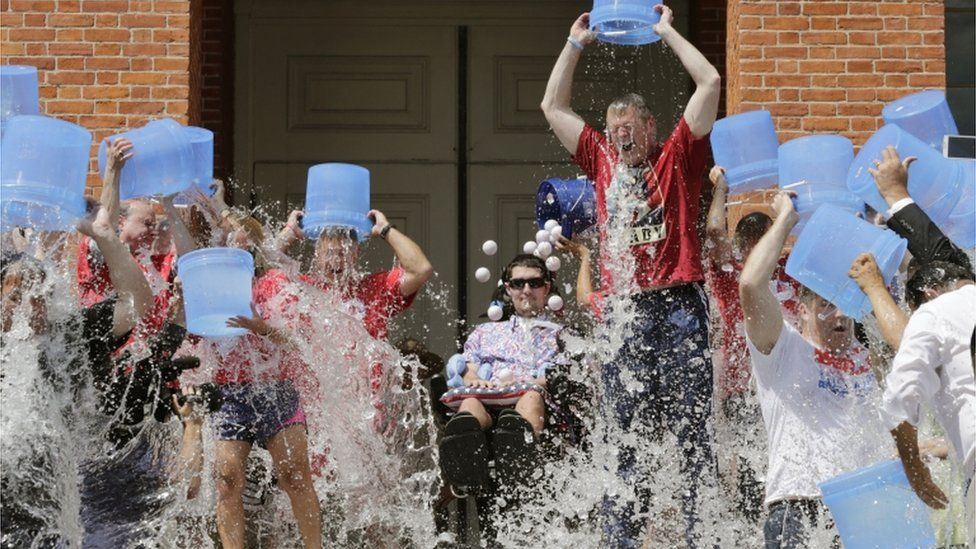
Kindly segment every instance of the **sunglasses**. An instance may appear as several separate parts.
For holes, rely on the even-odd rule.
[[[539,277],[524,279],[518,278],[509,280],[507,284],[510,288],[517,289],[522,289],[527,284],[531,289],[536,289],[544,287],[546,283],[546,279]]]

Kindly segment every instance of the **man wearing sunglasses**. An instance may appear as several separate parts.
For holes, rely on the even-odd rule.
[[[479,389],[472,397],[463,399],[456,415],[448,422],[440,447],[440,461],[447,481],[454,486],[471,488],[483,485],[487,481],[488,461],[493,458],[502,481],[518,483],[527,476],[536,460],[535,441],[544,428],[546,371],[559,362],[558,338],[562,327],[548,319],[546,312],[547,300],[552,289],[552,281],[544,262],[536,256],[524,254],[515,257],[506,268],[503,275],[506,299],[510,301],[513,314],[507,320],[482,324],[475,328],[464,345],[464,358],[467,365],[463,378],[466,387]],[[517,398],[514,408],[484,404],[480,398],[496,397],[501,393],[508,393]],[[491,370],[487,380],[479,377],[479,370]],[[491,449],[485,433],[491,428]]]
[[[668,428],[678,439],[683,486],[676,487],[684,511],[686,544],[691,547],[706,543],[695,535],[700,485],[713,476],[704,473],[711,463],[711,442],[706,426],[711,407],[712,369],[708,351],[708,308],[702,285],[704,279],[697,228],[702,179],[708,148],[706,139],[716,118],[720,91],[720,75],[701,53],[672,27],[673,15],[669,6],[655,5],[662,18],[652,29],[675,54],[696,85],[677,126],[663,143],[656,142],[656,121],[642,96],[627,93],[611,103],[607,110],[605,134],[588,125],[571,107],[573,74],[586,46],[596,40],[597,34],[589,29],[589,13],[577,18],[550,76],[541,107],[556,136],[595,186],[601,249],[601,290],[591,295],[591,304],[610,323],[615,322],[613,302],[632,301],[635,315],[607,327],[608,332],[627,335],[611,361],[602,370],[605,415],[623,439],[645,441]],[[651,472],[645,464],[650,449],[643,445],[622,444],[616,474],[636,490],[636,501],[625,502],[622,496],[608,498],[604,507],[604,547],[639,547],[651,497]]]

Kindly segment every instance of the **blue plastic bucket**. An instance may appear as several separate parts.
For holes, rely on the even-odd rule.
[[[357,165],[341,163],[326,163],[312,166],[308,169],[305,205],[302,223],[306,236],[315,240],[325,228],[343,228],[355,230],[360,240],[365,240],[369,237],[373,224],[367,215],[370,209],[370,175],[368,169]]]
[[[192,149],[193,167],[193,185],[206,196],[213,196],[216,191],[210,187],[213,181],[214,155],[214,136],[212,131],[198,127],[188,126],[183,128]],[[180,206],[189,205],[192,201],[185,191],[178,194],[173,203]]]
[[[767,110],[757,110],[726,117],[716,121],[712,130],[710,140],[716,164],[725,168],[730,195],[766,188],[776,187],[778,183],[778,154],[779,144],[771,115]]]
[[[18,115],[35,115],[39,114],[38,72],[36,67],[24,65],[0,65],[0,137],[5,133],[8,119]]]
[[[820,484],[823,499],[834,520],[845,549],[912,549],[935,547],[936,540],[926,505],[919,499],[910,486],[902,464],[899,460],[889,460],[835,477]]]
[[[797,235],[802,232],[813,213],[821,206],[825,204],[830,204],[847,212],[854,216],[863,217],[864,209],[864,202],[856,195],[845,189],[816,190],[807,185],[803,185],[789,189],[797,192],[797,196],[794,200],[794,206],[800,218],[791,233]]]
[[[556,220],[562,228],[562,234],[567,238],[572,238],[573,234],[577,234],[594,225],[597,218],[595,194],[593,185],[588,179],[564,179],[552,178],[541,182],[538,188],[536,198],[536,214],[538,227],[542,230],[547,220]]]
[[[133,156],[126,163],[122,170],[120,178],[120,196],[121,200],[153,196],[167,196],[186,190],[192,183],[195,176],[193,150],[185,128],[173,119],[161,119],[150,122],[142,127],[114,136],[110,139],[126,138],[133,143]],[[100,171],[104,176],[106,145],[103,141],[100,145],[98,157]]]
[[[929,90],[905,96],[886,105],[881,112],[886,124],[894,124],[938,151],[942,149],[943,135],[958,135],[957,126],[948,105],[944,91],[940,90]]]
[[[874,255],[886,283],[890,282],[897,270],[907,249],[907,242],[892,231],[878,227],[832,204],[823,204],[813,213],[793,247],[786,265],[786,272],[796,280],[836,306],[848,317],[859,319],[872,310],[868,298],[848,275],[849,267],[860,253],[869,252]]]
[[[53,118],[35,115],[20,115],[10,119],[0,152],[0,220],[5,230],[12,227],[31,227],[50,231],[73,230],[76,223],[85,213],[85,190],[92,136],[90,132],[77,125]]]
[[[794,139],[780,146],[778,152],[778,168],[780,189],[793,191],[797,195],[794,202],[800,220],[793,230],[793,234],[799,234],[812,214],[820,205],[830,203],[842,208],[853,214],[863,212],[863,202],[846,188],[846,180],[850,165],[854,157],[853,144],[849,139],[834,135],[814,135]]]
[[[893,145],[902,159],[912,155],[918,158],[909,168],[908,193],[938,226],[944,226],[950,213],[960,199],[963,185],[967,177],[966,169],[963,163],[947,159],[924,143],[893,124],[887,124],[880,129],[864,144],[851,165],[847,180],[848,188],[879,212],[886,212],[889,206],[878,191],[869,169],[874,167],[874,160],[882,159],[882,152],[888,145]]]
[[[661,4],[663,0],[594,0],[589,19],[590,30],[597,33],[597,37],[600,41],[614,44],[638,46],[656,42],[661,39],[651,28],[660,21],[661,14],[654,9],[654,5]]]
[[[976,247],[976,160],[953,160],[961,164],[965,175],[959,200],[950,213],[947,221],[943,227],[944,232],[957,246],[967,249]]]
[[[253,257],[249,252],[235,248],[218,248],[197,249],[179,257],[178,270],[183,288],[187,329],[193,334],[211,338],[235,336],[245,334],[248,330],[226,327],[226,321],[231,317],[240,315],[252,317],[251,305],[254,270]]]

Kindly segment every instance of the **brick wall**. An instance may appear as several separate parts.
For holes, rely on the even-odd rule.
[[[214,146],[215,176],[225,180],[229,178],[233,172],[233,158],[234,50],[234,35],[233,0],[200,0],[201,18],[199,40],[193,40],[194,51],[199,52],[201,81],[199,89],[200,107],[200,117],[198,123],[214,132],[215,138]]]
[[[725,85],[727,79],[726,62],[727,57],[726,40],[726,34],[727,0],[697,0],[691,4],[690,31],[690,40],[716,68],[720,74]],[[725,86],[720,99],[719,112],[719,117],[724,116],[726,111],[726,99]]]
[[[781,141],[817,132],[838,133],[850,138],[859,146],[881,125],[881,108],[885,102],[925,88],[945,87],[944,8],[942,0],[886,0],[864,1],[808,0],[730,0],[727,20],[728,50],[726,88],[729,114],[764,108],[773,114]]]
[[[168,116],[187,123],[190,93],[188,72],[190,0],[0,0],[0,62],[7,64],[30,64],[38,67],[42,113],[82,125],[94,133],[93,156],[100,139],[124,128],[138,127],[149,119]],[[100,192],[94,159],[89,184],[93,193]]]

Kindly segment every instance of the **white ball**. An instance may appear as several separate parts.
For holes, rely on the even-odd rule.
[[[545,263],[548,270],[553,271],[553,272],[558,271],[561,267],[561,263],[560,259],[556,256],[551,256],[546,259]]]
[[[498,247],[496,242],[492,240],[488,240],[483,243],[482,248],[483,251],[486,255],[491,256],[495,255],[497,253]]]
[[[481,267],[476,270],[475,274],[475,278],[480,282],[487,282],[490,278],[490,272],[486,267]]]
[[[538,244],[536,249],[536,253],[542,258],[546,258],[550,256],[553,250],[552,244],[547,241]]]
[[[490,320],[493,321],[497,321],[501,319],[503,315],[503,311],[501,307],[497,305],[491,305],[488,309],[487,313]]]
[[[548,300],[548,308],[553,311],[558,311],[562,309],[564,305],[563,299],[558,295],[551,295]]]
[[[536,234],[535,239],[537,243],[548,242],[551,235],[548,230],[539,230]]]
[[[558,225],[557,221],[553,219],[549,219],[551,220],[546,221],[544,225],[544,229],[548,231],[551,231],[554,227]]]
[[[514,379],[514,375],[510,368],[502,368],[497,374],[498,380],[503,383],[510,383]]]
[[[523,246],[523,252],[526,254],[532,254],[536,251],[537,247],[537,243],[534,241],[526,241]]]
[[[550,229],[550,233],[553,238],[557,240],[561,235],[562,237],[562,227],[559,225],[557,225]]]

